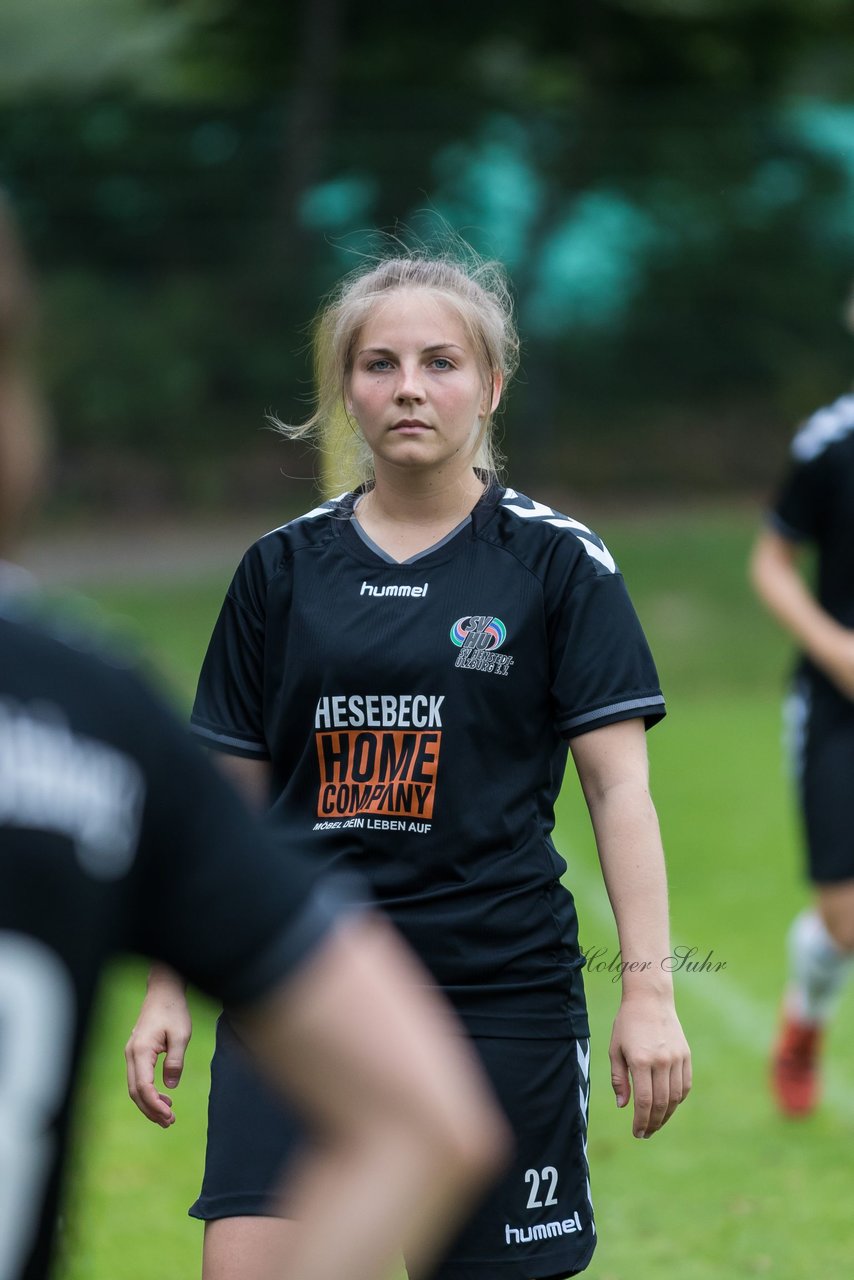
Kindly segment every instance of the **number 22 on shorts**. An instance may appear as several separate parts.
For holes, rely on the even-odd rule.
[[[525,1172],[524,1181],[531,1184],[527,1205],[527,1209],[535,1209],[557,1204],[558,1171],[552,1166],[546,1166],[540,1170],[529,1169]],[[543,1192],[548,1192],[545,1199],[540,1199],[541,1187]]]

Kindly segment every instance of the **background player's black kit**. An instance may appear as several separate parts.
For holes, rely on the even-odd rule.
[[[772,524],[783,537],[815,547],[817,554],[816,597],[823,608],[842,625],[854,629],[854,395],[846,395],[811,416],[792,440],[790,468],[770,513]],[[787,707],[791,742],[804,817],[811,882],[830,883],[854,878],[854,847],[849,798],[854,769],[854,705],[807,656],[800,657]]]

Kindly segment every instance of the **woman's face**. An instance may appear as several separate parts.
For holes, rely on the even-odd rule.
[[[500,375],[494,379],[494,389],[485,380],[461,318],[444,298],[426,289],[400,288],[376,304],[356,337],[352,367],[345,389],[346,408],[356,420],[373,454],[378,476],[384,467],[442,471],[468,468],[472,463],[483,418],[496,406],[500,393]]]

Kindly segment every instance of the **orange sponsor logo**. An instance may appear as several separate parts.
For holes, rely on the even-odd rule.
[[[320,777],[317,808],[318,817],[325,818],[364,814],[424,819],[432,818],[442,730],[402,730],[350,729],[316,732],[316,739]]]

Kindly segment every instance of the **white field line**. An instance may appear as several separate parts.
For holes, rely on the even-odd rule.
[[[674,975],[680,999],[687,999],[702,1005],[714,1015],[723,1033],[740,1048],[749,1052],[765,1064],[777,1025],[777,1010],[769,1008],[746,992],[729,973],[674,974]],[[581,921],[593,915],[600,924],[613,926],[613,916],[603,882],[576,864],[572,864],[567,878],[575,897],[583,901],[578,911]],[[822,1093],[825,1100],[847,1119],[854,1120],[854,1085],[829,1064],[822,1072]],[[674,949],[679,945],[678,940],[673,940]],[[781,963],[781,987],[783,974]]]

